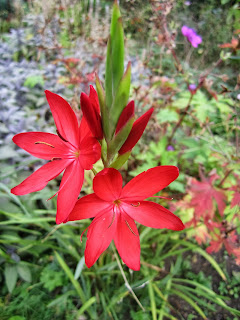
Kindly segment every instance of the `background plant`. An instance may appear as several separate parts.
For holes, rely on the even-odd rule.
[[[221,313],[223,319],[237,319],[239,307],[236,256],[227,254],[218,238],[225,240],[236,234],[236,247],[239,247],[239,206],[232,204],[234,197],[238,195],[239,163],[239,83],[237,72],[239,51],[218,46],[238,38],[237,1],[200,3],[193,0],[189,6],[180,1],[174,2],[160,2],[155,5],[168,5],[170,12],[165,17],[169,34],[184,74],[175,66],[176,62],[166,43],[160,39],[164,34],[156,23],[162,19],[162,11],[154,11],[151,2],[148,6],[136,1],[123,3],[122,11],[126,38],[126,59],[132,62],[132,87],[130,95],[136,102],[136,112],[140,115],[153,106],[155,110],[145,135],[134,150],[128,164],[121,169],[127,180],[144,170],[157,165],[172,164],[180,167],[181,176],[167,191],[165,195],[174,197],[172,204],[186,223],[194,217],[194,193],[191,182],[195,179],[200,182],[203,176],[208,179],[213,175],[219,175],[211,187],[224,195],[225,208],[221,217],[217,204],[213,198],[214,216],[212,225],[207,226],[202,215],[197,219],[197,228],[193,223],[187,232],[178,236],[169,232],[141,227],[142,264],[141,271],[133,274],[124,266],[126,278],[146,311],[142,313],[124,282],[113,253],[110,249],[100,259],[99,264],[88,271],[83,265],[83,250],[86,243],[79,243],[79,235],[89,224],[89,220],[58,227],[54,227],[55,202],[46,202],[48,192],[55,189],[58,182],[49,184],[48,188],[30,196],[15,198],[8,190],[28,175],[29,169],[36,168],[42,164],[14,147],[10,138],[19,131],[53,130],[53,121],[47,109],[47,103],[42,98],[42,93],[45,88],[65,96],[77,110],[79,102],[79,94],[88,83],[93,84],[92,79],[86,80],[85,75],[98,71],[100,79],[104,79],[104,58],[110,18],[108,4],[97,4],[94,17],[93,3],[83,5],[64,10],[56,3],[51,15],[44,15],[43,9],[35,0],[17,24],[20,28],[1,35],[1,105],[1,210],[0,263],[1,291],[0,310],[4,320],[17,315],[23,319],[30,319],[34,311],[34,317],[50,319],[58,318],[75,319],[83,314],[87,318],[104,318],[124,319],[130,315],[133,319],[214,318]],[[180,33],[180,28],[187,20],[189,26],[195,28],[203,38],[203,43],[198,50],[192,50]],[[190,106],[186,112],[191,94],[186,87],[190,83],[199,84],[200,78],[207,73],[207,82],[193,95]],[[85,180],[81,195],[91,193],[91,183],[93,175],[90,171]],[[220,251],[211,255],[204,250],[211,245],[211,241],[218,242]],[[172,132],[184,114],[183,120],[169,143]],[[73,82],[70,78],[76,75],[84,81]],[[205,32],[210,22],[213,32]],[[106,12],[104,24],[101,17],[102,11]],[[145,36],[145,43],[143,47],[139,44]],[[5,21],[10,25],[14,26],[13,20]],[[75,65],[71,58],[80,59]],[[218,65],[213,64],[220,59],[224,60]],[[73,21],[74,12],[80,12]],[[219,224],[224,225],[220,231]],[[161,200],[161,204],[168,204]]]

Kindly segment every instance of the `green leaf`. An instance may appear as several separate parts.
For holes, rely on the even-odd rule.
[[[43,75],[33,75],[29,76],[26,80],[25,79],[24,86],[31,88],[35,87],[38,84],[40,84],[43,88],[44,84],[44,80],[42,76]]]
[[[73,274],[72,272],[63,259],[59,254],[58,252],[55,252],[55,257],[56,255],[57,260],[64,271],[72,283],[76,290],[78,294],[81,299],[82,302],[85,302],[86,300],[85,295],[77,280],[75,279]]]
[[[76,268],[74,276],[74,280],[75,279],[77,280],[80,276],[82,272],[83,268],[85,264],[85,257],[83,256],[79,261]]]
[[[200,248],[196,248],[195,251],[196,252],[197,252],[203,256],[215,269],[224,281],[226,281],[226,277],[220,266],[207,252]]]
[[[156,304],[154,292],[152,284],[152,281],[149,281],[148,284],[148,289],[149,297],[151,304],[152,319],[155,320],[157,320],[156,308]]]
[[[30,282],[32,281],[32,277],[31,272],[28,266],[26,265],[18,264],[17,266],[17,270],[20,277],[25,281]]]
[[[84,303],[77,313],[77,315],[79,318],[81,314],[82,315],[92,304],[96,303],[96,297],[91,297],[89,300]]]
[[[207,318],[203,311],[189,296],[181,291],[179,291],[175,289],[171,289],[172,293],[179,296],[180,298],[184,300],[194,308],[199,314],[203,319],[207,319]]]
[[[179,118],[179,117],[178,113],[173,110],[166,109],[161,109],[158,113],[157,115],[157,119],[159,122],[160,123],[173,122],[177,122]]]
[[[112,136],[114,132],[119,118],[123,110],[126,106],[129,98],[130,89],[131,77],[131,65],[129,62],[128,65],[124,75],[123,76],[121,80],[114,99],[112,107],[110,111],[110,118],[112,126],[111,127],[110,132]]]
[[[41,273],[40,280],[43,285],[43,287],[49,291],[50,292],[54,290],[56,288],[64,285],[65,275],[63,271],[61,269],[60,271],[55,269],[50,265],[47,265],[42,271]]]
[[[14,265],[6,264],[4,272],[5,279],[7,287],[9,292],[12,293],[12,292],[16,285],[18,275],[16,266]]]
[[[177,192],[185,193],[185,184],[178,181],[174,181],[168,186],[170,190],[179,191]]]

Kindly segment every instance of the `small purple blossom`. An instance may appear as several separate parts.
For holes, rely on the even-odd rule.
[[[190,84],[188,87],[188,89],[192,95],[196,93],[197,86],[194,84]]]
[[[198,87],[194,84],[190,84],[188,88],[189,88],[190,91],[192,91],[196,89]]]
[[[194,29],[192,29],[184,25],[181,29],[183,36],[185,36],[189,42],[190,42],[193,47],[197,48],[200,43],[202,42],[202,38],[198,35],[197,34]]]
[[[174,151],[174,147],[172,145],[168,145],[167,150],[168,151]]]

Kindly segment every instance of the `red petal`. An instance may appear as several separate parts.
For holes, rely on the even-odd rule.
[[[84,176],[84,171],[80,165],[79,161],[75,161],[69,166],[67,168],[64,173],[60,186],[60,191],[58,195],[57,204],[57,208],[56,223],[59,224],[66,221],[74,206],[77,200],[82,187]]]
[[[135,145],[138,141],[142,135],[150,118],[152,113],[154,109],[152,108],[149,109],[149,110],[138,119],[134,122],[132,129],[127,139],[119,151],[119,154],[123,154],[131,150]]]
[[[116,229],[116,224],[117,226],[116,219],[117,217],[114,218],[114,213],[110,208],[109,211],[96,217],[91,224],[88,230],[87,237],[86,247],[85,252],[85,263],[89,269],[97,260],[102,253],[107,249],[111,242],[115,233]]]
[[[27,133],[22,133],[18,134],[13,137],[13,142],[26,151],[34,156],[42,159],[51,160],[53,157],[60,158],[68,153],[69,149],[63,141],[56,135],[50,133],[38,132],[29,132]],[[39,142],[41,142],[47,143],[45,144]]]
[[[143,201],[137,206],[133,206],[128,203],[122,203],[122,209],[132,218],[138,222],[148,227],[155,228],[161,228],[159,229],[165,228],[178,231],[185,228],[181,220],[176,216],[168,210],[160,205],[153,202],[147,201]]]
[[[100,114],[100,109],[98,96],[96,91],[92,85],[90,85],[90,91],[89,98],[91,103],[94,107],[96,111]]]
[[[178,177],[179,173],[178,168],[174,166],[158,166],[143,172],[131,180],[123,189],[121,199],[129,201],[138,201],[143,200],[153,195],[169,185],[173,181]]]
[[[81,122],[79,128],[79,143],[81,143],[81,141],[87,137],[92,137],[92,133],[91,130],[90,130],[86,120],[85,117],[82,117]]]
[[[119,199],[121,194],[122,188],[122,177],[120,173],[115,169],[111,168],[108,168],[104,169],[96,175],[93,181],[93,189],[97,196],[102,199],[106,201],[113,201]]]
[[[81,142],[80,147],[80,154],[79,158],[81,165],[84,169],[88,170],[92,169],[94,163],[95,163],[100,159],[101,155],[101,147],[99,143],[95,138],[91,137],[87,137]]]
[[[85,219],[94,217],[99,213],[104,210],[108,211],[109,207],[114,207],[107,202],[99,198],[94,193],[85,196],[79,199],[76,203],[73,209],[68,218],[68,221],[72,221]]]
[[[134,117],[134,101],[130,101],[126,107],[123,110],[119,118],[117,125],[115,134],[117,134],[124,125],[128,122],[130,118]]]
[[[71,107],[66,100],[65,100],[60,96],[47,90],[45,92],[47,100],[51,109],[53,116],[57,129],[62,137],[66,140],[73,144],[76,148],[78,145],[78,123],[77,118],[74,112]]]
[[[81,107],[84,117],[85,117],[89,127],[93,134],[93,136],[100,140],[103,138],[103,134],[101,121],[101,117],[99,113],[96,110],[94,106],[91,102],[89,98],[85,93],[81,93],[80,102],[81,100]]]
[[[122,211],[118,219],[116,232],[114,236],[114,241],[117,249],[124,263],[131,269],[136,271],[140,270],[140,242],[139,237],[138,230],[135,223],[133,219],[123,212]]]
[[[12,189],[11,192],[16,195],[24,195],[33,192],[41,190],[46,186],[49,181],[53,179],[61,173],[71,162],[71,160],[54,160],[44,165],[32,174],[30,176],[17,186]]]

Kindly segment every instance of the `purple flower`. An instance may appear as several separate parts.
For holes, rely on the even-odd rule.
[[[197,86],[194,84],[190,84],[188,87],[189,90],[192,91],[196,90]]]
[[[202,38],[198,35],[197,34],[194,29],[192,29],[186,26],[183,26],[181,29],[183,36],[185,36],[189,42],[190,42],[193,47],[197,48],[200,43],[202,42]]]
[[[188,89],[193,96],[195,94],[197,90],[197,86],[194,84],[190,84],[188,87]]]
[[[168,145],[167,150],[168,151],[174,151],[174,147],[172,145]]]

